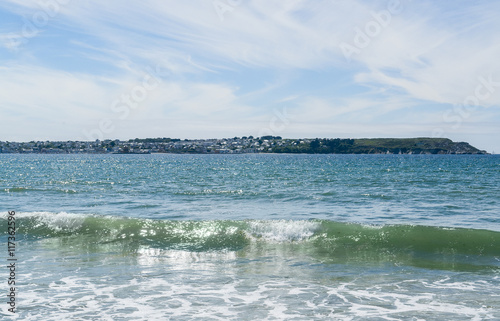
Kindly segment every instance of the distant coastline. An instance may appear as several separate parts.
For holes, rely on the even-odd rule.
[[[0,153],[37,154],[140,154],[163,153],[190,154],[233,154],[256,153],[290,153],[313,154],[489,154],[485,151],[478,149],[465,142],[454,142],[446,138],[380,138],[358,139],[340,139],[318,138],[290,139],[277,136],[266,136],[260,137],[245,136],[240,137],[217,139],[197,139],[191,140],[185,139],[159,138],[133,139],[126,141],[119,140],[73,141],[0,142]]]

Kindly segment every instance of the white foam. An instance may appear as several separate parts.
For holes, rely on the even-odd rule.
[[[39,226],[44,225],[56,231],[74,231],[81,227],[87,215],[77,214],[72,214],[64,212],[55,213],[51,212],[16,212],[15,216],[17,219],[28,218],[32,219],[33,217],[37,221]]]
[[[450,297],[432,292],[413,292],[407,291],[416,285],[421,285],[419,281],[402,282],[394,284],[379,282],[374,286],[365,288],[366,284],[361,279],[346,283],[321,284],[302,280],[258,278],[249,280],[242,277],[234,270],[225,272],[221,275],[213,270],[209,271],[194,263],[193,270],[154,276],[148,274],[126,280],[118,284],[105,277],[95,278],[75,276],[65,277],[58,281],[50,284],[49,291],[41,288],[31,287],[25,289],[19,306],[28,306],[48,309],[52,313],[43,320],[79,319],[85,316],[94,316],[100,320],[124,319],[139,320],[187,319],[226,320],[289,320],[295,318],[299,320],[355,320],[366,319],[389,320],[423,320],[427,316],[440,316],[450,319],[461,319],[476,320],[495,319],[495,308],[471,304],[465,305]],[[23,320],[39,320],[40,315],[23,313]],[[166,267],[164,271],[170,271],[170,267]]]
[[[341,279],[323,275],[324,270],[334,275],[345,266],[327,265],[319,271],[312,264],[297,265],[288,253],[270,252],[221,251],[197,252],[148,248],[140,248],[130,256],[105,253],[90,257],[83,255],[76,261],[58,257],[58,247],[50,249],[50,256],[44,256],[42,251],[33,250],[39,257],[35,260],[26,259],[20,292],[19,307],[24,307],[20,320],[80,320],[92,318],[99,320],[189,320],[197,319],[214,320],[408,320],[418,321],[428,318],[480,320],[498,319],[500,311],[497,294],[499,275],[491,275],[475,280],[464,274],[432,272],[417,274],[418,279],[408,279],[406,274],[380,274],[358,269],[360,275],[342,274]],[[299,242],[309,239],[320,227],[320,223],[312,221],[249,221],[249,230],[255,239],[280,242]],[[55,217],[72,219],[80,216],[66,213],[29,213],[49,220]],[[280,245],[272,248],[287,248]]]
[[[274,221],[249,221],[249,232],[251,237],[268,241],[280,242],[301,241],[308,239],[319,229],[321,223],[309,221],[279,220]]]

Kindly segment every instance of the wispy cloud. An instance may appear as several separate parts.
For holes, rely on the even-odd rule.
[[[146,0],[141,2],[52,0],[59,4],[57,12],[24,46],[19,46],[23,24],[47,6],[47,2],[6,0],[0,4],[0,9],[8,18],[0,30],[0,95],[2,119],[57,121],[78,124],[75,128],[89,126],[104,117],[114,117],[108,106],[121,94],[131,90],[149,68],[161,68],[162,83],[130,117],[116,125],[115,134],[126,135],[126,128],[139,128],[147,121],[159,133],[164,123],[184,134],[186,128],[203,136],[226,132],[234,135],[239,128],[256,132],[267,122],[276,108],[286,107],[298,117],[286,129],[289,135],[337,136],[352,129],[352,134],[400,136],[410,132],[425,135],[444,122],[443,113],[476,93],[477,85],[486,81],[494,88],[459,130],[447,130],[452,135],[465,135],[476,124],[480,129],[487,117],[492,124],[500,122],[499,115],[492,111],[500,106],[500,40],[499,3],[495,1],[458,2],[412,1],[371,1],[354,0],[324,1],[298,0],[291,1],[265,0],[245,1],[224,14],[222,21],[211,1]],[[360,32],[366,33],[366,45],[347,60],[341,43],[354,44]],[[59,127],[62,136],[69,131],[66,127]],[[394,3],[398,3],[398,10],[390,11]],[[323,81],[309,81],[315,76]]]

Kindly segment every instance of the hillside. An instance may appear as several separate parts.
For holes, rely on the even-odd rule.
[[[419,154],[423,153],[428,154],[486,154],[486,152],[478,149],[465,142],[454,142],[449,139],[443,138],[406,138],[402,139],[388,138],[378,138],[376,139],[355,139],[353,150],[354,153],[362,152],[363,153],[382,153],[386,152],[393,153],[408,153]]]
[[[280,153],[323,153],[346,154],[488,154],[476,148],[465,142],[454,142],[449,139],[443,138],[374,138],[372,139],[323,139],[303,140],[277,147],[272,146],[273,152]]]
[[[329,139],[325,138],[307,139],[284,139],[278,136],[249,137],[218,139],[201,139],[197,140],[162,138],[133,139],[128,141],[112,140],[97,141],[92,142],[82,141],[50,142],[51,141],[18,143],[14,142],[0,142],[0,153],[39,153],[62,154],[87,153],[94,154],[98,153],[131,154],[167,153],[220,154],[261,153],[294,153],[317,154],[450,154],[486,154],[485,150],[481,151],[465,142],[456,142],[443,138],[406,138],[402,139],[392,138],[360,139]]]

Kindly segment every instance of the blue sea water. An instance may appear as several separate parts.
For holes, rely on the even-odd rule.
[[[495,155],[296,155],[253,154],[243,155],[154,155],[0,155],[0,193],[2,237],[7,238],[7,211],[16,211],[17,265],[17,318],[24,320],[412,320],[499,320],[500,314],[500,157]],[[0,303],[3,317],[12,317],[7,304]]]

